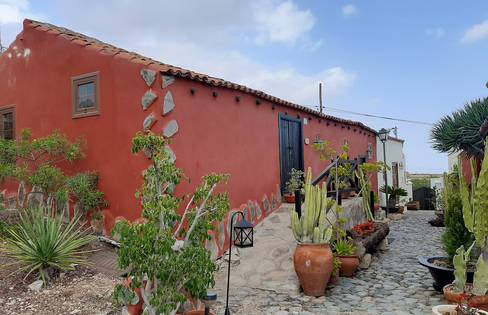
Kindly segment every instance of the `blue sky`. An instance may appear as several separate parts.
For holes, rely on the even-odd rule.
[[[230,0],[144,1],[120,1],[112,0],[60,1],[0,0],[0,22],[4,44],[8,44],[21,29],[21,22],[24,17],[30,17],[72,29],[150,56],[165,62],[200,71],[263,90],[279,97],[312,107],[318,105],[317,88],[319,80],[325,83],[326,106],[373,114],[432,122],[460,107],[467,101],[488,95],[485,84],[488,80],[488,0],[453,1],[328,1],[264,0],[246,1]],[[405,148],[408,172],[440,172],[447,169],[447,157],[431,150],[429,140],[429,127],[329,112],[334,115],[361,121],[376,129],[398,126],[400,137],[406,139]]]

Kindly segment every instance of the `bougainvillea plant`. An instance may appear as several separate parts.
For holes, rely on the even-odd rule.
[[[129,268],[130,284],[125,286],[121,284],[117,285],[113,294],[115,302],[125,305],[137,303],[135,291],[139,289],[144,305],[144,314],[176,314],[179,307],[189,296],[199,299],[206,296],[207,289],[215,284],[213,274],[218,269],[204,243],[210,238],[208,231],[214,229],[215,222],[222,220],[224,215],[229,209],[229,200],[228,193],[216,193],[217,187],[228,180],[229,175],[212,173],[203,177],[201,183],[192,195],[179,198],[170,193],[170,187],[179,183],[183,175],[181,170],[177,168],[165,148],[169,140],[149,132],[136,134],[132,142],[132,153],[137,154],[143,152],[150,158],[152,163],[144,173],[144,182],[141,189],[135,194],[142,202],[142,219],[133,224],[123,220],[115,225],[114,233],[120,236],[119,266],[124,269]],[[180,205],[184,208],[179,212]]]

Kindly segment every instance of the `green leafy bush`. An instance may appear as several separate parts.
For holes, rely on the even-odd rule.
[[[290,173],[290,179],[286,184],[286,191],[290,194],[294,194],[296,190],[300,190],[303,188],[304,184],[303,179],[304,175],[303,171],[292,168],[291,172]]]
[[[224,215],[230,209],[228,193],[216,193],[217,187],[228,180],[228,175],[212,173],[203,177],[201,183],[185,202],[183,214],[179,214],[181,199],[169,193],[169,187],[178,184],[183,176],[181,170],[177,168],[164,148],[167,143],[166,138],[149,133],[138,133],[132,141],[132,153],[137,154],[142,152],[151,157],[152,164],[144,173],[144,182],[142,188],[136,195],[142,202],[144,222],[132,224],[126,221],[118,222],[113,232],[120,236],[119,266],[124,269],[130,267],[129,278],[131,279],[128,292],[122,284],[117,285],[114,292],[114,300],[119,304],[127,305],[134,302],[134,295],[130,293],[140,288],[146,314],[172,314],[186,299],[188,293],[195,298],[206,297],[207,289],[215,284],[213,274],[218,268],[204,245],[210,238],[208,231],[214,229],[215,222],[222,220]]]
[[[37,273],[45,283],[53,272],[59,270],[70,270],[74,269],[74,264],[87,264],[84,255],[86,252],[81,248],[95,239],[79,223],[79,216],[64,224],[62,216],[56,216],[53,210],[41,208],[29,208],[20,212],[20,224],[6,228],[4,237],[6,242],[4,250],[7,256],[13,258],[19,266],[18,272]]]
[[[444,221],[445,225],[445,231],[442,236],[442,240],[443,248],[451,258],[456,254],[456,250],[460,247],[468,248],[473,243],[474,239],[473,234],[466,228],[463,217],[463,206],[461,198],[459,180],[459,173],[457,167],[455,170],[445,178],[444,192],[445,202],[446,204]]]
[[[108,206],[103,193],[97,189],[98,177],[94,172],[78,173],[71,176],[64,173],[61,167],[61,163],[73,163],[85,157],[83,150],[84,143],[80,138],[73,142],[57,131],[44,137],[32,138],[31,131],[27,129],[22,131],[20,138],[15,140],[0,139],[0,183],[10,179],[25,183],[31,187],[35,187],[36,191],[43,194],[43,205],[51,207],[55,203],[47,205],[48,200],[56,201],[60,205],[69,199],[78,201],[78,208],[84,216],[89,210],[98,211]]]

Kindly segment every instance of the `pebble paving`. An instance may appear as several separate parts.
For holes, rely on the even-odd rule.
[[[288,275],[293,270],[276,267],[277,271],[266,269],[266,274],[275,272],[275,278],[267,278],[262,282],[249,280],[249,269],[260,278],[266,277],[264,273],[260,273],[261,264],[255,262],[256,255],[247,256],[242,254],[239,266],[233,267],[231,292],[229,303],[232,314],[274,314],[278,315],[299,314],[305,315],[318,314],[335,314],[405,315],[412,314],[416,315],[431,314],[432,306],[446,303],[441,294],[434,291],[428,270],[418,264],[418,257],[425,255],[429,256],[442,254],[440,239],[443,229],[430,226],[427,221],[435,215],[430,211],[409,211],[402,219],[390,222],[389,248],[385,251],[374,253],[370,269],[360,271],[352,278],[341,278],[339,284],[327,290],[326,296],[318,298],[303,296],[296,288],[290,289],[290,281],[297,282],[293,275]],[[256,234],[256,242],[272,239],[277,248],[283,247],[282,253],[291,261],[292,251],[287,251],[282,243],[291,240],[274,236],[273,229],[264,228],[265,232]],[[216,290],[219,296],[217,304],[214,308],[217,314],[223,314],[225,303],[225,268],[217,279]],[[289,227],[282,209],[280,232]],[[265,263],[268,257],[262,257],[263,265],[271,265]],[[245,267],[247,260],[254,265]],[[284,278],[283,273],[289,273]],[[274,221],[280,222],[279,218]]]

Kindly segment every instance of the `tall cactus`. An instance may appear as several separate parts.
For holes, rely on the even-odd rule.
[[[473,245],[472,244],[466,252],[463,245],[456,250],[456,254],[453,258],[453,264],[455,268],[454,274],[455,278],[453,283],[455,292],[460,293],[464,292],[466,287],[467,275],[466,273],[467,269],[467,264],[470,258],[470,253],[472,249]]]
[[[471,192],[469,189],[462,173],[460,177],[460,188],[463,205],[463,216],[465,225],[468,230],[474,234],[478,246],[484,248],[477,262],[472,293],[476,295],[482,295],[487,294],[488,290],[488,190],[488,155],[485,154],[478,179],[476,177],[475,164],[473,158],[471,161],[471,173],[472,177],[471,188]],[[458,254],[454,259],[456,280],[454,282],[456,289],[460,289],[466,281],[465,276],[466,270],[464,262],[464,268],[459,254],[465,250],[461,247]],[[485,141],[485,152],[488,152],[488,137]],[[463,259],[469,258],[469,251]],[[462,164],[458,167],[462,172]]]
[[[334,201],[326,196],[327,191],[326,189],[325,182],[321,187],[312,185],[312,175],[311,168],[308,168],[304,187],[305,189],[305,195],[304,210],[300,219],[298,217],[298,213],[292,210],[291,219],[293,233],[297,241],[303,243],[329,243],[332,233],[332,229],[326,227],[326,220],[327,212],[332,208],[335,203]]]

